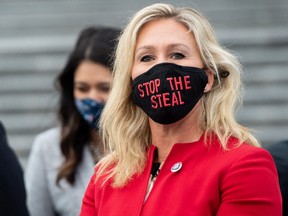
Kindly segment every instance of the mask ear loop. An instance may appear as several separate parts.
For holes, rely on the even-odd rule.
[[[225,78],[229,76],[230,74],[230,72],[226,70],[220,69],[219,70],[219,77],[221,78]],[[205,70],[209,69],[209,67],[205,66],[202,68]],[[217,74],[214,74],[214,79],[218,79],[218,78]],[[215,71],[213,69],[210,70]]]
[[[219,77],[221,78],[225,78],[229,76],[230,74],[230,72],[225,70],[220,70],[219,73]],[[217,75],[215,73],[214,78],[217,79],[218,79]]]
[[[208,70],[208,69],[212,71],[213,71],[214,75],[214,80],[218,82],[214,82],[214,83],[211,89],[212,90],[220,86],[221,86],[221,80],[219,79],[224,79],[228,77],[230,74],[230,72],[226,70],[220,68],[218,71],[218,76],[216,73],[215,75],[215,70],[211,69],[210,67],[204,66],[203,68],[204,70]]]

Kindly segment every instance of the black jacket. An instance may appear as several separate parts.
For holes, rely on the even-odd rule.
[[[24,183],[23,172],[19,162],[15,154],[9,146],[7,140],[5,131],[3,126],[0,121],[0,216],[29,216],[26,204],[26,193]]]
[[[268,150],[271,154],[276,164],[277,169],[279,178],[280,185],[283,201],[283,216],[288,216],[288,140],[286,140],[272,145],[267,148]]]

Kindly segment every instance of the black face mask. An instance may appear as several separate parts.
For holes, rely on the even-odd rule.
[[[162,63],[152,67],[151,69],[135,78],[132,82],[132,101],[137,105],[154,121],[161,124],[169,124],[177,122],[183,118],[192,110],[204,93],[204,89],[209,80],[204,69],[182,66],[170,63]]]

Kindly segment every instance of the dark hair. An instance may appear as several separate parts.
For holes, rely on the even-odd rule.
[[[97,63],[99,63],[111,69],[112,65],[112,58],[120,31],[118,29],[107,27],[89,27],[81,31],[81,32],[73,50],[70,55],[65,67],[56,79],[56,87],[60,93],[60,100],[58,112],[58,117],[61,124],[61,137],[60,141],[61,151],[65,158],[65,160],[59,170],[56,181],[57,185],[61,179],[64,178],[72,185],[75,181],[75,176],[77,167],[82,160],[83,150],[84,146],[90,142],[92,130],[79,113],[75,105],[73,92],[74,86],[74,78],[75,72],[80,64],[85,60],[88,60]]]

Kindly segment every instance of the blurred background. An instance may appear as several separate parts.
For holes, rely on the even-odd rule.
[[[124,27],[130,17],[141,8],[157,1],[147,0],[121,0],[117,1],[103,0],[0,0],[0,119],[6,127],[9,143],[18,156],[24,169],[29,155],[30,149],[36,134],[58,124],[55,114],[58,96],[54,86],[54,79],[63,67],[70,51],[81,29],[90,25],[99,25]],[[288,139],[288,0],[282,0],[182,0],[174,1],[161,1],[180,6],[191,6],[201,11],[208,17],[215,29],[220,43],[235,53],[243,65],[245,73],[245,92],[243,106],[237,114],[238,120],[244,125],[254,129],[253,134],[262,141],[262,146],[266,147],[282,139]]]

